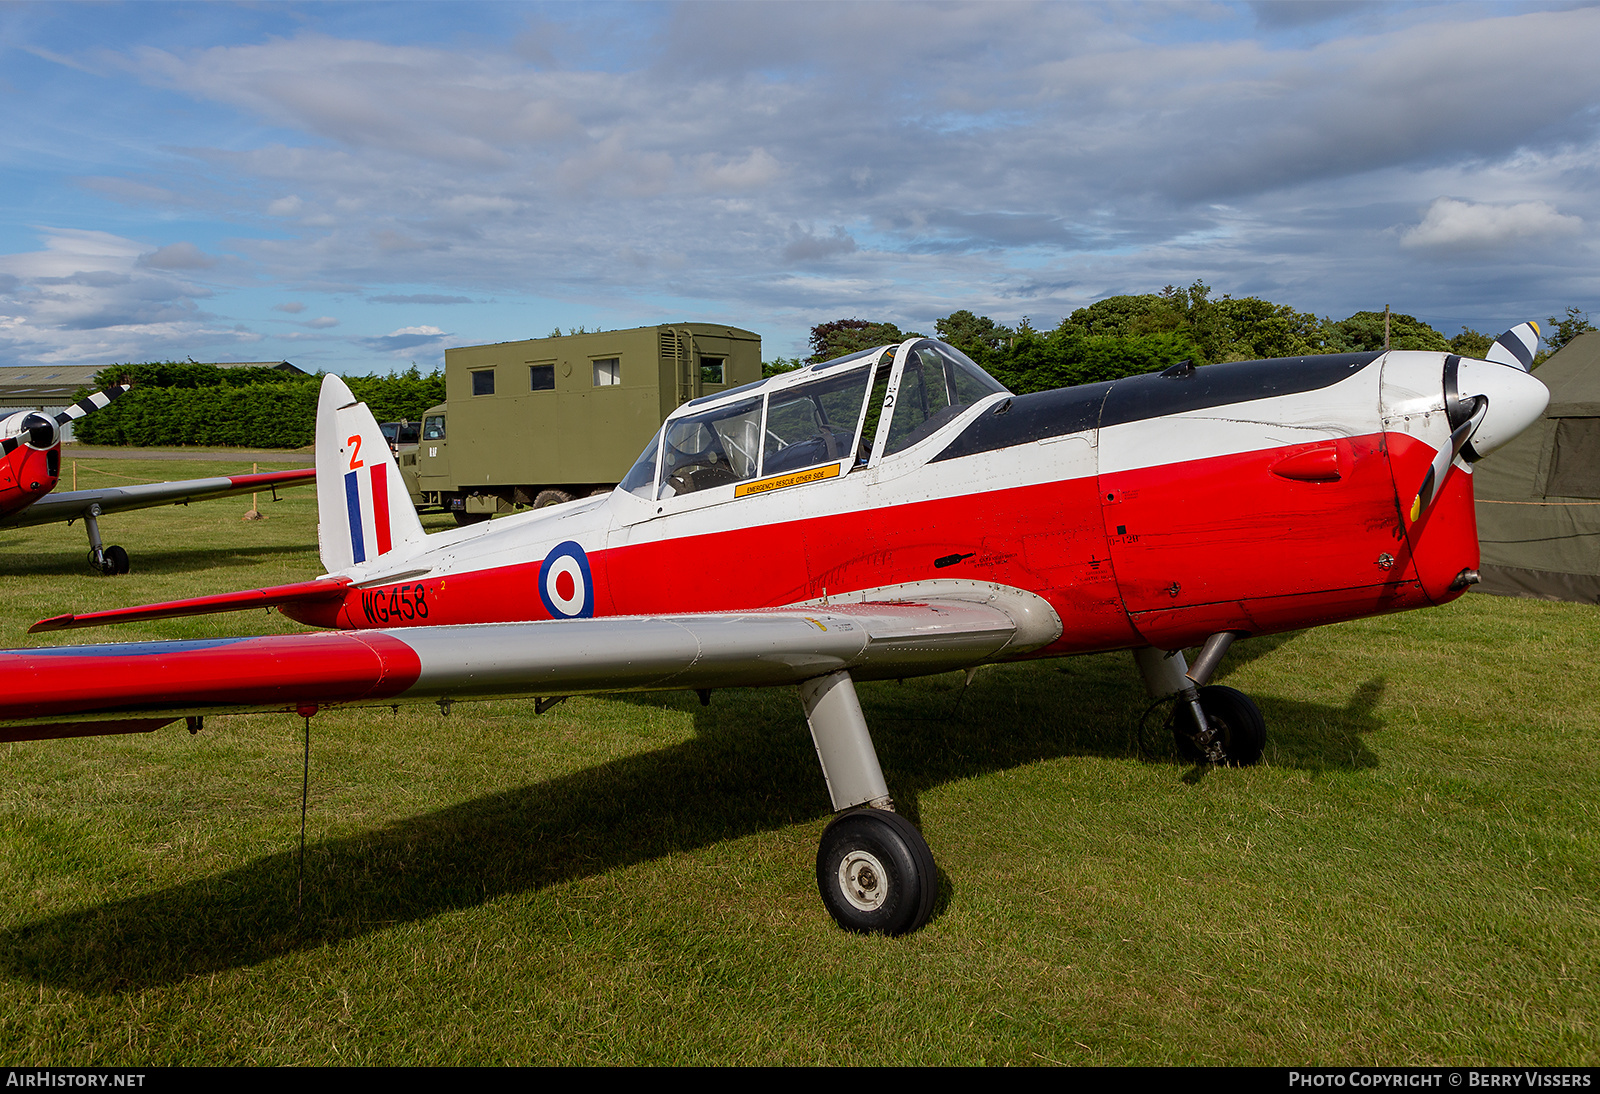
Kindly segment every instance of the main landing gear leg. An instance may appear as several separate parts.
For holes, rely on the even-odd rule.
[[[104,547],[98,525],[98,517],[102,514],[98,504],[91,504],[84,512],[82,517],[90,544],[89,565],[107,575],[129,573],[130,564],[127,552],[119,546]]]
[[[840,814],[826,829],[820,842],[816,868],[819,891],[829,914],[845,929],[863,933],[904,934],[921,928],[930,918],[937,890],[937,871],[930,851],[914,825],[895,813],[850,675],[842,671],[803,682],[799,691],[833,806]]]
[[[1167,653],[1149,647],[1135,651],[1135,658],[1150,694],[1155,698],[1175,698],[1172,725],[1179,753],[1191,761],[1231,766],[1247,766],[1258,762],[1265,744],[1265,722],[1257,706],[1249,697],[1230,687],[1205,684],[1234,640],[1246,632],[1219,632],[1209,637],[1192,667],[1187,666],[1180,650]]]

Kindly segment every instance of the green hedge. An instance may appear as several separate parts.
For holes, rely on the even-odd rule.
[[[297,448],[314,444],[315,416],[321,377],[297,376],[268,368],[226,369],[205,365],[167,362],[113,366],[96,375],[98,387],[129,381],[135,386],[109,406],[82,419],[73,427],[76,438],[86,444],[146,446],[202,445],[271,448]],[[394,376],[344,377],[357,398],[367,403],[378,420],[420,420],[425,410],[444,401],[444,377],[437,371],[424,376],[414,368]]]

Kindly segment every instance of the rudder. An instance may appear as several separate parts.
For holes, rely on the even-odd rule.
[[[412,553],[426,535],[402,480],[396,462],[370,410],[356,398],[341,378],[331,373],[324,377],[319,398],[316,431],[316,457],[319,518],[318,534],[321,559],[328,573],[337,573],[356,565],[395,561]]]

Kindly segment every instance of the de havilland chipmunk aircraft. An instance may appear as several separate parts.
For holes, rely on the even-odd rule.
[[[1206,681],[1233,639],[1444,603],[1460,595],[1478,576],[1470,463],[1513,437],[1542,414],[1549,392],[1527,369],[1538,335],[1527,325],[1506,334],[1487,362],[1434,352],[1375,352],[1216,364],[1016,396],[953,347],[921,337],[804,368],[679,406],[611,494],[425,535],[373,416],[334,375],[324,379],[317,423],[319,538],[326,577],[281,587],[40,621],[34,631],[271,605],[328,633],[29,649],[1,653],[0,740],[142,731],[185,717],[274,710],[310,716],[319,708],[642,690],[796,686],[837,817],[823,834],[815,870],[824,905],[842,927],[898,935],[929,919],[938,878],[927,843],[893,806],[853,685],[1024,658],[1131,649],[1152,696],[1171,698],[1179,748],[1197,762],[1249,764],[1262,754],[1265,726],[1251,699]],[[1177,651],[1202,647],[1193,666]]]
[[[106,406],[128,389],[124,384],[95,393],[55,415],[37,411],[19,411],[0,420],[0,528],[82,520],[89,538],[89,565],[105,574],[128,573],[130,562],[126,550],[119,545],[103,546],[97,518],[107,513],[249,493],[307,482],[315,477],[315,468],[54,493],[61,471],[61,432],[64,425]]]

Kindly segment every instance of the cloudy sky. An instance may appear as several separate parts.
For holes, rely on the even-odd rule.
[[[1305,3],[1078,4],[717,3],[707,4],[16,4],[0,7],[0,363],[289,359],[307,368],[359,373],[440,364],[444,347],[541,336],[557,326],[622,327],[688,319],[731,323],[762,333],[766,357],[801,354],[810,324],[852,315],[924,330],[957,307],[1041,327],[1102,296],[1194,281],[1336,317],[1392,303],[1452,335],[1463,326],[1491,331],[1575,305],[1600,312],[1600,9],[1583,5]]]

